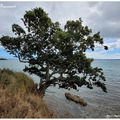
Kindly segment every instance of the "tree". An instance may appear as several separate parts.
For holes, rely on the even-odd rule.
[[[52,22],[52,21],[48,16],[46,12],[41,8],[36,8],[29,11],[27,11],[22,19],[23,23],[24,23],[25,29],[24,29],[20,26],[16,24],[12,24],[12,30],[15,34],[16,35],[12,37],[8,36],[4,36],[0,38],[1,43],[2,45],[6,50],[8,52],[18,58],[20,62],[29,63],[29,65],[24,67],[24,71],[34,74],[40,77],[40,82],[38,90],[39,95],[44,95],[46,90],[50,85],[54,85],[58,84],[60,88],[71,89],[69,88],[77,89],[85,84],[88,88],[92,89],[94,84],[95,86],[101,87],[104,92],[106,92],[107,91],[104,83],[100,81],[105,81],[104,73],[103,73],[102,69],[97,67],[95,68],[92,67],[91,64],[93,61],[93,59],[87,58],[85,54],[86,50],[90,49],[94,51],[96,43],[103,45],[103,38],[101,37],[99,32],[95,34],[93,34],[91,29],[88,28],[88,26],[84,26],[82,25],[82,21],[81,19],[74,21],[69,21],[65,24],[64,29],[60,28],[60,26],[58,22]],[[104,46],[105,49],[108,49],[107,46]]]

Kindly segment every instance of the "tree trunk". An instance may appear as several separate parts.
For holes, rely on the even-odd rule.
[[[46,89],[50,86],[50,82],[49,85],[47,81],[46,83],[41,84],[39,88],[38,93],[41,97],[44,97],[45,95]]]
[[[63,77],[63,73],[61,71],[60,75],[60,79],[62,82]]]
[[[44,82],[41,80],[39,85],[38,94],[42,97],[44,97],[46,89],[48,88],[50,84],[48,84],[49,82],[48,83],[49,79],[49,64],[47,64],[46,73],[46,82]]]
[[[55,82],[55,80],[50,80],[48,81],[47,81],[40,85],[39,89],[38,90],[38,94],[42,97],[46,96],[45,95],[46,90],[49,86]]]
[[[45,95],[45,90],[46,90],[42,85],[38,90],[38,95],[42,97],[46,96]]]
[[[46,76],[46,81],[50,80],[49,79],[49,64],[47,64]]]

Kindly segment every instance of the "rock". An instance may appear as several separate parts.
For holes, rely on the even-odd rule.
[[[79,96],[68,93],[65,93],[65,97],[69,100],[73,101],[80,104],[80,105],[85,106],[88,104],[81,98]]]

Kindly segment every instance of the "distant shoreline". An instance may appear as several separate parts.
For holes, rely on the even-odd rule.
[[[9,60],[5,58],[4,58],[0,58],[0,60]]]

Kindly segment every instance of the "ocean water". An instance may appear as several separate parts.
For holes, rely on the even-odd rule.
[[[56,87],[50,87],[46,92],[44,99],[50,108],[51,109],[57,114],[57,117],[62,118],[120,118],[120,60],[96,60],[93,62],[93,66],[101,67],[103,69],[106,79],[106,81],[105,81],[108,93],[104,93],[100,88],[95,88],[91,90],[87,88],[84,86],[79,89],[79,91],[76,91],[72,90],[68,91],[63,89],[59,89]],[[22,71],[25,65],[25,64],[18,62],[20,61],[14,60],[1,60],[0,63],[0,68],[8,68],[15,71]],[[76,94],[80,96],[86,101],[88,105],[86,107],[80,106],[80,105],[66,99],[64,95],[65,92],[70,92]],[[39,82],[39,78],[33,75],[29,75],[34,79],[35,82]]]

